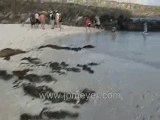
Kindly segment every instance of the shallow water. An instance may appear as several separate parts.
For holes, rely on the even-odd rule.
[[[95,34],[77,35],[73,37],[67,37],[66,39],[59,41],[59,44],[66,46],[78,47],[86,45],[92,45],[96,47],[83,52],[76,54],[81,54],[86,53],[86,55],[81,58],[77,59],[77,63],[79,61],[95,60],[99,60],[102,62],[98,68],[95,68],[95,74],[92,76],[83,75],[85,76],[71,75],[70,78],[70,84],[67,85],[73,88],[80,87],[87,87],[92,88],[96,91],[97,95],[103,95],[100,97],[92,99],[91,103],[84,106],[79,110],[81,115],[80,120],[107,120],[105,119],[112,120],[160,120],[160,103],[160,87],[159,89],[160,81],[160,57],[159,53],[160,49],[160,33],[149,33],[148,35],[144,35],[140,32],[119,32],[115,34],[108,32],[101,32]],[[104,93],[111,93],[113,98],[104,99]],[[119,93],[120,97],[115,99],[114,94],[118,94]]]
[[[107,32],[98,32],[100,33],[92,34],[89,33],[85,35],[78,35],[71,38],[68,38],[60,44],[68,44],[71,46],[82,46],[85,44],[91,44],[95,46],[96,46],[95,49],[90,50],[94,52],[94,53],[107,54],[111,56],[123,58],[132,60],[146,64],[156,67],[160,68],[160,57],[159,53],[160,49],[160,33],[158,32],[155,33],[153,32],[146,35],[142,34],[142,32],[119,32],[115,33]]]

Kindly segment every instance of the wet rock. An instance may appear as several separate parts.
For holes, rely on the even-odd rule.
[[[89,102],[88,96],[89,97],[96,92],[92,90],[90,90],[86,88],[87,89],[82,90],[81,94],[86,95],[82,98],[84,99],[80,99],[79,104],[83,104]]]
[[[87,45],[82,48],[89,48],[87,49],[91,48],[94,48],[94,46],[92,45]]]
[[[28,69],[25,69],[23,70],[17,71],[13,71],[13,75],[17,76],[19,79],[25,78],[23,77],[30,71],[32,70]]]
[[[40,115],[33,115],[25,113],[20,116],[20,120],[50,120],[57,119],[55,120],[59,119],[63,119],[68,118],[73,119],[78,118],[79,114],[80,113],[72,113],[68,111],[62,111],[64,110],[56,111],[50,111],[45,109],[47,108],[45,108],[38,114]]]
[[[0,70],[0,79],[7,80],[11,79],[13,76],[7,73],[8,72],[4,70]]]
[[[96,66],[100,64],[92,62],[87,64],[90,66]]]
[[[24,92],[29,95],[33,97],[40,98],[41,96],[39,95],[47,93],[48,92],[52,93],[55,92],[51,89],[45,86],[41,86],[37,87],[35,85],[29,84],[24,84],[23,87]]]
[[[29,81],[33,83],[39,83],[45,81],[43,82],[47,82],[58,81],[56,79],[49,75],[44,75],[40,76],[35,74],[27,74],[29,75],[25,75],[23,78],[23,79],[27,79]]]
[[[63,110],[59,111],[51,112],[53,111],[47,111],[43,113],[46,117],[46,118],[53,119],[63,119],[68,118],[73,119],[78,117],[80,115],[77,113],[73,113],[66,111],[61,111]]]
[[[50,88],[46,86],[40,86],[36,87],[35,85],[29,84],[25,84],[24,86],[23,84],[23,89],[25,93],[33,97],[51,101],[53,103],[59,103],[63,102],[75,104],[81,104],[81,105],[86,103],[89,102],[89,98],[94,92],[95,94],[95,91],[87,89],[84,89],[78,94],[63,92],[55,92]],[[83,96],[78,96],[77,98],[77,95],[82,95],[83,93]]]
[[[80,69],[78,68],[73,67],[71,68],[66,68],[67,71],[78,72],[80,72]]]
[[[51,67],[53,71],[59,71],[64,67],[62,66],[57,62],[53,62],[55,63],[50,63],[50,67]]]
[[[24,53],[26,52],[18,49],[16,49],[7,48],[0,51],[0,57],[4,57],[6,60],[10,60],[10,57],[15,55]]]
[[[70,50],[78,52],[79,51],[83,49],[88,49],[86,48],[90,49],[88,48],[93,48],[95,47],[91,45],[87,45],[83,47],[72,48],[70,47],[64,47],[56,45],[54,45],[48,44],[50,45],[40,46],[39,49],[46,48],[48,48],[46,47],[58,50]]]
[[[69,67],[69,65],[64,62],[59,63],[57,62],[52,62],[54,63],[49,63],[49,67],[53,70],[51,71],[61,74],[65,74],[65,71],[72,72],[80,72],[80,69],[75,67]]]
[[[91,74],[95,73],[94,72],[90,67],[87,66],[89,65],[83,65],[77,64],[77,67],[82,67],[83,70],[89,72]]]
[[[25,60],[32,64],[33,64],[37,65],[41,63],[39,59],[37,58],[26,57],[20,60]]]
[[[91,68],[86,65],[84,65],[83,68],[83,70],[87,71],[91,74],[95,73],[93,72],[95,71],[91,70]]]
[[[40,82],[40,77],[38,75],[34,74],[27,74],[29,75],[25,75],[23,79],[27,79],[28,80],[31,82],[35,82],[36,83]]]
[[[31,114],[27,114],[25,113],[20,116],[20,120],[44,120],[46,119],[42,119],[40,116],[36,115],[32,116]]]
[[[95,71],[91,69],[91,66],[96,66],[100,64],[92,62],[90,63],[82,65],[78,64],[77,63],[77,67],[81,67],[82,69],[83,70],[89,72],[91,74],[95,73],[93,72]]]
[[[56,82],[58,80],[49,75],[43,75],[42,77],[41,75],[41,80],[46,82],[50,82],[55,81]]]
[[[63,63],[62,61],[60,65],[66,67],[70,66],[64,62]]]

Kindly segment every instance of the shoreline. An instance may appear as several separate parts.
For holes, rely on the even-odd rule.
[[[0,49],[8,48],[19,49],[26,50],[31,48],[35,48],[36,47],[44,44],[46,40],[50,39],[54,39],[53,41],[55,40],[56,43],[57,39],[65,38],[63,37],[68,36],[79,34],[85,34],[86,32],[86,31],[85,27],[79,27],[67,26],[63,25],[62,27],[62,31],[58,31],[60,30],[58,28],[52,29],[51,30],[49,25],[46,25],[46,29],[44,30],[40,29],[42,28],[35,29],[31,29],[30,25],[26,25],[22,26],[21,24],[0,24],[1,29],[0,30],[1,35],[0,39],[1,43],[0,45]],[[92,29],[92,32],[90,33],[98,32],[98,30],[93,29],[95,28],[90,28]]]

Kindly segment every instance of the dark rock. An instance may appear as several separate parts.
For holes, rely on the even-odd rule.
[[[19,54],[25,53],[26,52],[18,49],[16,49],[7,48],[0,51],[0,57],[3,57],[7,60],[9,60],[11,56],[13,56]]]
[[[60,62],[62,63],[60,65],[65,67],[70,66],[64,62]]]
[[[92,45],[87,45],[82,48],[96,48]]]
[[[23,79],[27,79],[29,81],[33,83],[39,83],[45,81],[43,82],[47,82],[58,81],[50,75],[44,75],[40,76],[35,74],[27,74],[29,75],[25,75],[23,78]]]
[[[77,67],[82,67],[83,70],[89,72],[91,74],[95,73],[94,72],[90,67],[87,66],[89,65],[83,65],[77,64]]]
[[[62,67],[58,62],[53,62],[55,63],[52,63],[49,65],[52,69],[54,71],[59,71],[63,68]]]
[[[50,82],[55,81],[56,82],[58,80],[49,75],[44,75],[42,76],[41,77],[41,81]]]
[[[96,66],[100,64],[92,62],[87,64],[91,66]]]
[[[69,67],[69,65],[64,62],[58,63],[59,62],[55,62],[53,63],[49,63],[49,67],[53,70],[51,71],[61,74],[65,74],[64,70],[70,72],[80,72],[80,69],[75,67]]]
[[[83,89],[81,93],[85,95],[83,99],[80,99],[80,100],[79,104],[83,104],[87,102],[89,102],[88,96],[89,98],[93,93],[94,95],[95,91],[87,89],[84,89],[84,91]]]
[[[11,79],[13,76],[9,74],[4,70],[0,70],[0,79],[7,80]]]
[[[20,60],[25,60],[32,64],[33,64],[37,65],[41,63],[39,59],[37,58],[26,57]]]
[[[91,93],[95,93],[96,92],[88,89],[86,89],[82,90],[80,94],[79,92],[79,95],[83,94],[85,96],[77,98],[76,94],[69,93],[65,92],[55,92],[50,88],[46,86],[40,86],[36,87],[35,85],[29,84],[24,84],[23,87],[24,92],[29,95],[33,97],[39,98],[44,100],[48,100],[52,102],[53,103],[59,103],[64,102],[68,103],[77,104],[77,100],[79,105],[80,103],[81,105],[86,103],[89,102],[89,97],[93,94]]]
[[[41,80],[39,76],[35,74],[27,74],[29,75],[25,75],[24,78],[25,79],[29,80],[31,82],[35,82],[36,83],[41,82]]]
[[[61,111],[63,110],[59,111],[51,112],[53,111],[47,111],[43,113],[47,118],[52,119],[62,119],[69,118],[74,119],[72,118],[76,118],[80,115],[77,113],[71,113],[67,111]]]
[[[20,120],[46,120],[57,119],[55,120],[59,119],[63,119],[67,118],[74,119],[78,117],[80,115],[77,113],[72,113],[68,111],[62,111],[64,110],[58,111],[49,111],[45,109],[44,109],[38,114],[40,115],[33,115],[25,113],[20,116]]]
[[[87,71],[91,74],[95,73],[93,72],[95,71],[91,70],[91,68],[86,65],[84,65],[83,68],[84,71]]]
[[[72,48],[70,47],[64,47],[56,45],[54,45],[48,44],[50,45],[40,46],[39,49],[50,47],[48,48],[50,48],[58,50],[70,50],[78,52],[79,51],[83,49],[83,48],[85,49],[89,48],[87,49],[92,48],[93,48],[95,47],[91,45],[87,45],[83,47]]]
[[[81,72],[79,68],[71,67],[73,68],[66,68],[67,71],[77,72]]]
[[[28,114],[24,113],[26,114],[22,114],[20,117],[20,120],[32,120],[33,116],[32,118],[32,115]]]
[[[19,79],[25,78],[23,77],[31,70],[29,69],[23,69],[25,70],[17,71],[13,71],[13,75],[17,76]]]

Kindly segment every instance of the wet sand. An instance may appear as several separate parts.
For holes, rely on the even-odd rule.
[[[0,59],[0,93],[1,97],[0,102],[0,120],[47,120],[55,119],[74,120],[118,120],[159,120],[160,104],[159,106],[160,98],[160,87],[159,89],[160,81],[159,82],[160,74],[160,69],[147,65],[143,64],[127,59],[110,56],[106,54],[93,52],[97,47],[95,43],[93,46],[92,42],[84,41],[82,37],[82,44],[74,44],[74,42],[66,44],[64,40],[74,34],[85,34],[85,28],[80,28],[64,26],[64,31],[52,30],[49,29],[45,31],[40,29],[36,30],[30,30],[29,26],[23,27],[19,25],[1,25],[0,31],[4,34],[0,38],[2,42],[0,46],[1,50],[8,48],[21,50],[26,52],[19,54],[9,54],[10,59],[6,60],[4,54]],[[64,95],[68,96],[75,93],[79,95],[83,93],[86,95],[83,99],[78,99],[76,98],[64,100],[64,99]],[[39,95],[42,94],[49,93],[54,93],[59,94],[63,97],[58,99],[54,97],[50,98],[43,98]],[[11,32],[10,36],[6,35]],[[83,47],[85,46],[91,46],[89,47]]]

